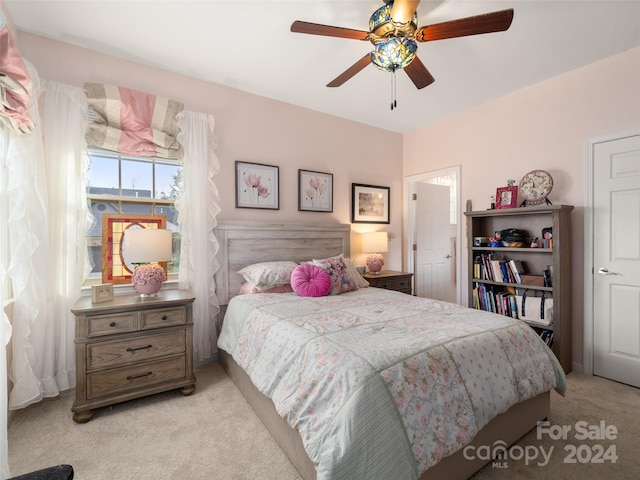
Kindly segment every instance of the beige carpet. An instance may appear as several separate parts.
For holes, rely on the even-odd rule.
[[[73,422],[70,409],[73,402],[72,391],[15,413],[9,425],[9,462],[12,476],[61,463],[72,464],[77,480],[174,479],[186,480],[235,479],[296,480],[300,477],[218,364],[210,364],[196,371],[197,389],[191,397],[184,397],[175,391],[100,409],[89,423],[80,425]],[[640,390],[602,379],[571,373],[569,377],[569,391],[565,399],[554,393],[552,399],[551,425],[572,426],[566,440],[537,439],[535,430],[518,442],[519,449],[512,450],[514,458],[522,451],[553,447],[549,465],[541,467],[534,461],[527,466],[524,459],[509,458],[497,468],[489,465],[475,475],[474,480],[497,479],[640,479]],[[600,425],[601,420],[618,429],[617,440],[576,441],[575,423],[583,420],[589,426]],[[564,460],[570,452],[564,449],[568,443],[580,448],[583,459],[594,456],[599,444],[606,450],[615,445],[617,462],[565,464]]]

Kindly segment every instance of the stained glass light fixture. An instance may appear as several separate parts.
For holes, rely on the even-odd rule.
[[[375,45],[375,49],[370,53],[370,57],[373,64],[380,69],[388,72],[392,72],[404,68],[409,65],[416,55],[417,45],[414,40],[404,37],[390,37]]]
[[[377,68],[395,74],[392,78],[392,95],[391,110],[398,106],[395,98],[395,89],[396,85],[395,72],[408,66],[416,58],[417,44],[413,36],[417,28],[417,12],[414,12],[412,19],[405,23],[394,22],[391,16],[391,10],[393,6],[393,1],[376,10],[372,15],[369,22],[370,31],[376,35],[380,40],[374,43],[374,49],[370,54],[370,60]]]

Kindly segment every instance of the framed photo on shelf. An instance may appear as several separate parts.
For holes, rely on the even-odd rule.
[[[495,203],[495,209],[504,209],[515,208],[517,205],[517,200],[518,186],[508,186],[506,187],[501,187],[497,188]]]
[[[239,161],[235,162],[236,171],[235,175],[236,183],[236,208],[274,209],[279,210],[279,167],[275,166]]]
[[[359,184],[352,183],[352,202],[351,223],[363,223],[386,224],[390,224],[390,187]]]
[[[113,299],[113,284],[101,284],[99,285],[93,285],[91,288],[91,293],[92,303],[96,303],[105,302]]]
[[[329,173],[318,172],[298,169],[298,178],[299,182],[298,187],[299,192],[298,197],[298,211],[328,212],[333,212],[333,175]]]

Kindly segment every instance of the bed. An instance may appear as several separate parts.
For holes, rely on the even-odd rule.
[[[466,479],[488,462],[474,453],[477,447],[506,448],[548,416],[550,389],[564,392],[565,376],[553,354],[526,325],[508,318],[447,303],[369,287],[321,297],[302,297],[293,293],[263,293],[256,295],[237,295],[245,279],[235,272],[256,262],[290,260],[298,262],[349,254],[350,225],[226,224],[218,226],[221,268],[217,275],[218,296],[225,315],[219,342],[221,364],[304,479],[411,479]]]

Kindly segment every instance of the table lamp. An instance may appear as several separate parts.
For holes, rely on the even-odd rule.
[[[384,264],[384,257],[380,254],[388,251],[388,237],[387,232],[370,232],[362,234],[362,251],[370,254],[367,256],[366,263],[370,272],[376,274],[380,272]]]
[[[124,232],[123,251],[123,256],[126,262],[132,264],[138,264],[132,274],[131,280],[135,290],[143,297],[155,297],[166,279],[165,268],[157,263],[172,261],[172,232],[164,229],[130,228]]]

